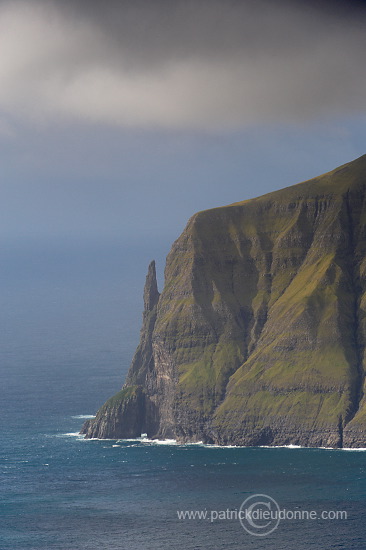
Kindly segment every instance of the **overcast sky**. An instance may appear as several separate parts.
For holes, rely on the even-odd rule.
[[[145,0],[67,1],[0,1],[0,158],[2,170],[0,194],[0,243],[29,239],[174,241],[194,211],[242,200],[310,178],[366,153],[366,65],[366,12],[364,2],[198,0],[166,1]]]

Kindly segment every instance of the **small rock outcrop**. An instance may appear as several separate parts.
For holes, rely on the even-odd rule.
[[[96,418],[88,419],[83,426],[81,433],[86,434],[88,438],[113,439],[130,438],[139,437],[143,430],[145,414],[145,395],[141,388],[137,386],[130,386],[125,388],[108,400],[98,412]]]
[[[366,400],[364,393],[366,356],[366,155],[318,178],[248,201],[197,213],[189,221],[185,230],[174,244],[167,258],[164,288],[160,296],[157,287],[154,261],[150,264],[145,285],[143,323],[140,340],[123,389],[99,410],[96,417],[84,425],[83,432],[88,437],[134,437],[144,432],[155,438],[173,437],[183,442],[201,440],[208,443],[246,445],[276,445],[295,444],[307,446],[345,447],[366,447]]]

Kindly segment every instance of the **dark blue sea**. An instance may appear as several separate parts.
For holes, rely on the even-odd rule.
[[[86,441],[77,435],[85,416],[93,414],[102,403],[120,387],[138,341],[142,304],[142,289],[148,261],[164,252],[110,245],[33,245],[3,248],[1,255],[1,362],[0,445],[1,483],[0,550],[130,550],[313,549],[365,549],[366,451],[284,448],[223,448],[149,441],[145,438],[129,441]],[[267,521],[255,520],[256,533],[248,533],[236,516],[243,502],[254,495],[272,509],[276,504],[287,516],[267,535]],[[179,519],[178,512],[197,514],[193,516]],[[294,511],[305,513],[302,518],[291,517]],[[313,511],[312,520],[305,515]]]

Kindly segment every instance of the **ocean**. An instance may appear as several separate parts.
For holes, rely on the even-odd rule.
[[[135,440],[85,440],[77,434],[86,417],[93,414],[107,398],[120,389],[138,340],[142,309],[142,291],[148,262],[164,252],[120,245],[65,244],[57,246],[32,244],[2,249],[0,363],[1,389],[1,481],[0,550],[137,550],[306,549],[365,549],[366,451],[287,448],[223,448],[201,445],[177,445],[174,441],[152,442],[145,437]],[[261,509],[270,512],[270,517],[245,516],[250,502],[262,503]]]

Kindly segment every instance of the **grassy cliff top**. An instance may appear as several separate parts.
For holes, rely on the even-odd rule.
[[[185,230],[174,244],[179,243],[185,235],[199,235],[200,239],[212,239],[214,234],[222,232],[222,224],[246,225],[246,232],[250,225],[255,225],[259,231],[258,223],[259,219],[263,221],[267,216],[271,208],[273,213],[267,217],[265,225],[276,230],[277,219],[283,208],[290,210],[295,209],[301,203],[328,202],[333,199],[341,201],[343,197],[349,193],[361,193],[366,184],[366,154],[356,159],[322,175],[300,183],[250,199],[197,212],[189,220]],[[366,222],[366,210],[362,221]],[[282,227],[278,228],[282,232]]]
[[[331,171],[306,181],[268,193],[258,197],[237,202],[223,206],[198,212],[194,217],[205,213],[246,206],[259,206],[265,203],[271,202],[280,204],[324,197],[329,197],[337,195],[342,195],[350,190],[359,188],[366,183],[366,154]]]

